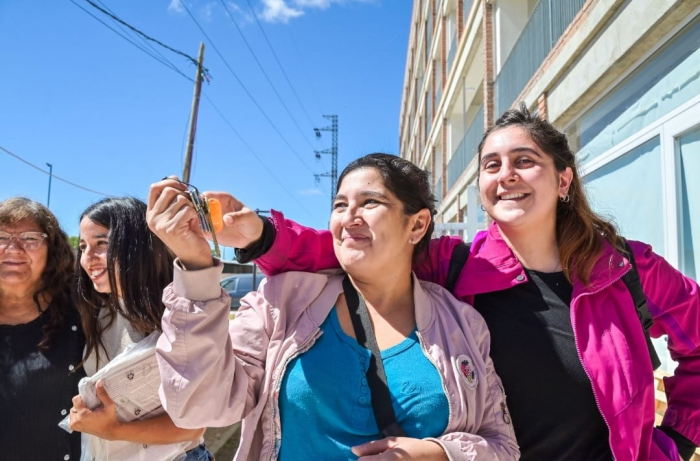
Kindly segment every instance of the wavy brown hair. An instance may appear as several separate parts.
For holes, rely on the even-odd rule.
[[[43,329],[43,336],[37,347],[43,350],[50,349],[53,333],[60,329],[64,322],[64,317],[67,311],[73,308],[70,297],[70,289],[73,275],[74,253],[70,246],[67,235],[61,228],[57,219],[50,210],[40,203],[24,197],[13,197],[0,202],[0,226],[9,226],[14,225],[24,220],[30,220],[37,224],[48,236],[46,240],[47,250],[47,256],[46,265],[42,273],[39,287],[32,296],[38,311],[42,313],[39,298],[43,296],[50,301],[48,306],[42,315],[49,315],[49,320]]]
[[[602,239],[608,240],[619,252],[625,250],[615,224],[595,213],[590,207],[577,166],[575,155],[570,148],[566,136],[555,128],[551,123],[529,112],[525,104],[521,103],[518,109],[508,110],[486,131],[478,147],[480,162],[483,147],[488,136],[495,131],[513,126],[518,126],[524,129],[532,140],[548,155],[553,159],[556,171],[563,172],[567,167],[572,169],[573,177],[568,194],[570,198],[568,202],[558,201],[556,213],[556,236],[561,264],[564,274],[571,283],[575,276],[585,284],[589,283],[592,269],[597,260],[602,249]]]
[[[75,274],[74,296],[86,338],[85,359],[94,350],[98,360],[103,331],[112,324],[116,314],[121,315],[129,321],[134,328],[146,334],[161,329],[160,323],[164,310],[162,299],[163,289],[173,280],[173,258],[165,244],[151,232],[146,223],[146,204],[133,197],[103,199],[88,207],[80,216],[80,220],[87,218],[99,225],[108,229],[107,270],[111,290],[109,294],[97,293],[89,276],[80,265],[81,249],[79,245]],[[101,325],[98,314],[102,308],[109,309],[107,324]],[[116,289],[118,285],[121,290],[121,303]]]

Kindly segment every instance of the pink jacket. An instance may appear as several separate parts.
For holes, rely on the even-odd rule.
[[[176,425],[183,427],[225,426],[243,419],[241,443],[235,459],[273,460],[277,458],[281,436],[278,401],[280,386],[288,361],[310,348],[321,334],[320,327],[342,291],[342,276],[292,272],[269,278],[261,285],[260,290],[244,297],[234,322],[228,322],[230,301],[227,293],[218,286],[223,265],[199,271],[182,271],[176,263],[174,281],[165,291],[163,297],[166,308],[162,321],[163,331],[157,346],[157,356],[162,379],[161,401]],[[445,434],[433,440],[442,445],[451,460],[516,460],[519,455],[500,380],[495,373],[489,354],[489,334],[483,318],[470,306],[458,301],[444,289],[429,282],[420,282],[414,277],[414,295],[418,336],[423,352],[440,373],[449,405],[449,418]]]
[[[611,449],[616,460],[678,460],[677,450],[672,440],[654,427],[655,411],[653,374],[644,335],[630,295],[621,278],[631,267],[628,261],[607,244],[593,271],[590,286],[575,280],[571,306],[571,319],[580,360],[591,382],[599,409],[609,429]],[[664,379],[668,405],[663,422],[696,444],[700,446],[700,293],[696,282],[682,275],[643,243],[631,241],[642,285],[654,320],[650,335],[657,337],[666,334],[672,358],[679,363],[674,375]],[[472,245],[471,255],[455,286],[454,293],[457,298],[472,304],[475,294],[502,290],[527,281],[527,274],[502,237],[495,223],[488,230],[478,233]],[[272,217],[277,233],[273,246],[264,256],[256,261],[264,272],[270,274],[288,270],[320,270],[338,266],[332,250],[332,238],[329,232],[306,228],[284,218],[281,213],[274,212]],[[428,258],[413,268],[418,278],[445,284],[452,250],[461,240],[457,237],[444,237],[432,241]]]

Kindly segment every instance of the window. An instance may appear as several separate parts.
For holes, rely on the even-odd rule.
[[[612,218],[618,226],[622,235],[633,240],[639,240],[651,244],[656,253],[664,255],[663,202],[662,198],[660,140],[657,136],[635,148],[602,167],[585,176],[587,194],[594,210],[604,216]]]
[[[578,154],[580,161],[588,161],[598,156],[634,134],[700,93],[700,19],[696,19],[672,40],[658,51],[648,60],[580,118],[566,132],[572,147]]]
[[[700,200],[700,181],[693,176],[700,170],[700,127],[695,130],[678,138],[678,170],[679,175],[678,186],[678,195],[680,237],[679,241],[680,247],[679,255],[680,259],[679,269],[686,275],[696,280],[700,274],[700,251],[696,251],[695,246],[700,250]]]

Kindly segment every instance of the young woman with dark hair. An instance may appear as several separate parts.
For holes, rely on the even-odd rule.
[[[404,159],[386,154],[372,154],[352,163],[341,174],[330,220],[333,250],[345,274],[289,273],[265,279],[259,290],[243,298],[235,319],[228,325],[230,299],[218,283],[223,265],[212,257],[191,203],[182,196],[182,184],[170,179],[153,185],[149,197],[149,225],[177,255],[174,283],[164,291],[166,310],[157,349],[164,406],[175,422],[181,426],[224,425],[243,419],[241,442],[235,459],[298,460],[396,459],[415,460],[515,460],[519,456],[500,383],[489,358],[489,337],[484,322],[471,306],[457,301],[444,289],[428,282],[419,282],[411,272],[411,264],[429,242],[435,208],[428,174]],[[372,383],[371,363],[381,363],[386,374],[386,402],[406,435],[381,437],[386,425],[375,419]],[[367,314],[364,331],[375,336],[378,360],[374,361],[353,326],[353,307]]]
[[[506,112],[485,134],[478,148],[480,202],[494,223],[474,237],[469,257],[452,290],[455,297],[472,304],[484,317],[491,333],[491,354],[497,371],[502,378],[523,460],[668,460],[689,459],[700,442],[700,292],[697,283],[679,273],[645,243],[629,241],[654,323],[650,331],[652,338],[668,334],[668,347],[678,366],[673,376],[664,379],[668,408],[659,427],[655,427],[653,372],[644,332],[631,295],[622,278],[632,267],[614,225],[592,211],[565,135],[523,107]],[[273,212],[270,220],[262,220],[232,197],[222,193],[210,193],[221,201],[226,228],[217,234],[220,243],[240,248],[238,260],[257,258],[256,263],[268,275],[291,270],[320,270],[337,267],[330,233],[302,227]],[[417,277],[442,284],[446,282],[452,251],[462,240],[453,236],[432,240],[427,258],[413,265]]]
[[[74,295],[86,337],[86,344],[83,365],[88,377],[108,364],[115,356],[143,339],[153,331],[161,331],[160,322],[164,308],[161,298],[164,287],[172,280],[172,257],[162,241],[149,230],[145,219],[146,205],[138,199],[128,197],[104,199],[88,207],[80,217],[80,236],[74,288]],[[129,459],[149,459],[148,445],[172,444],[174,456],[170,459],[206,460],[208,453],[201,444],[203,429],[182,429],[175,426],[167,414],[126,423],[117,419],[115,405],[103,387],[98,384],[97,395],[103,405],[93,411],[87,408],[79,395],[74,398],[74,407],[71,411],[71,428],[83,433],[84,443],[91,443],[93,436],[110,442],[99,443],[105,459],[110,459],[110,451],[119,450],[120,457],[129,452]]]

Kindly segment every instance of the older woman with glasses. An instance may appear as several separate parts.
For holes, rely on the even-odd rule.
[[[29,199],[16,197],[0,201],[0,416],[3,422],[3,429],[0,433],[3,459],[53,460],[78,460],[80,456],[80,433],[69,434],[57,426],[72,406],[71,399],[84,372],[75,369],[82,359],[84,340],[78,315],[70,299],[70,287],[73,273],[74,255],[67,238],[54,215],[44,206]]]

